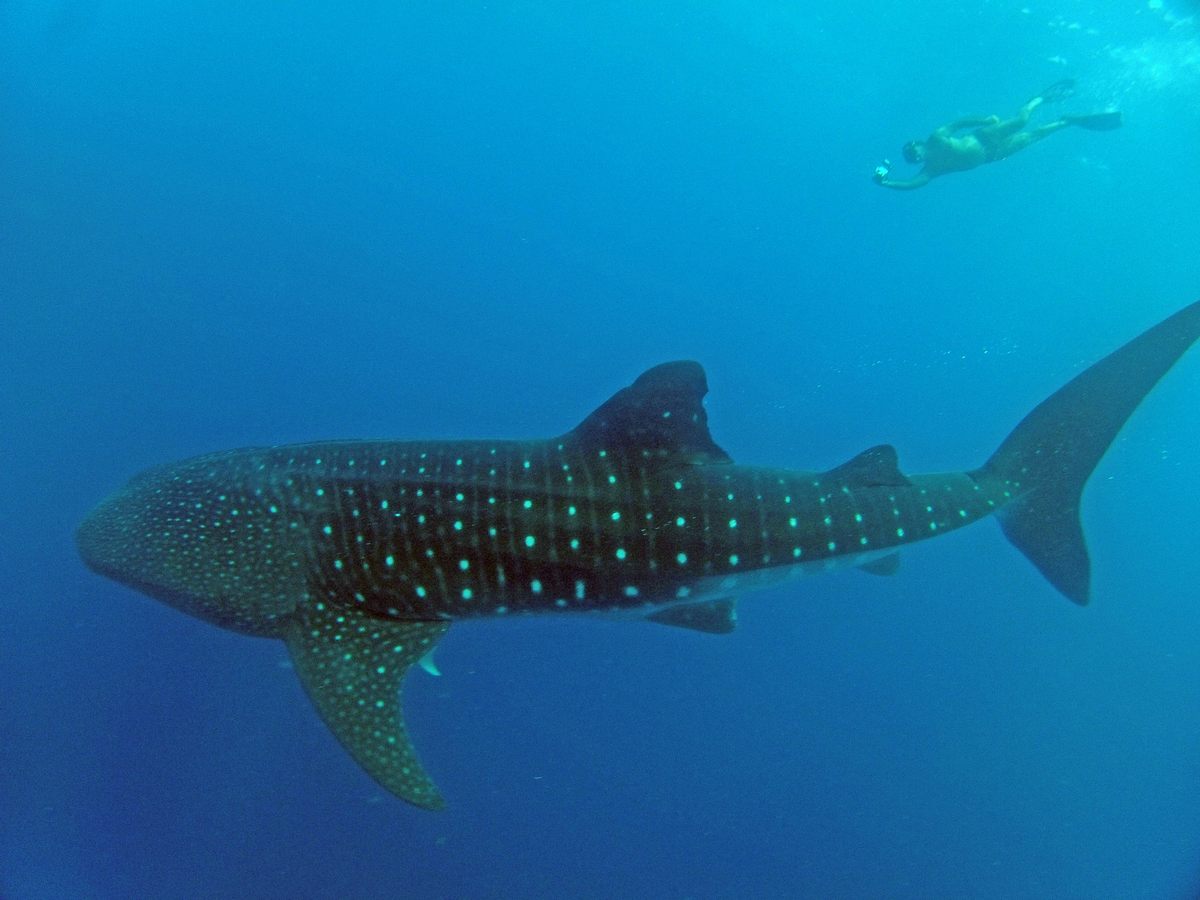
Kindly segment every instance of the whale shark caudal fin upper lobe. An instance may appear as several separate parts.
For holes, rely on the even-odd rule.
[[[352,757],[384,788],[416,806],[435,810],[444,807],[442,797],[418,761],[405,730],[399,692],[409,668],[426,656],[449,627],[447,623],[391,621],[370,617],[354,609],[334,608],[322,602],[310,602],[296,611],[283,636],[303,686],[325,722]]]
[[[981,469],[970,474],[977,479],[1001,479],[1016,498],[997,516],[1005,535],[1061,593],[1082,606],[1089,601],[1090,565],[1079,516],[1081,494],[1085,483],[1123,425],[1150,390],[1200,336],[1200,301],[1169,317],[1084,371],[1028,414]]]

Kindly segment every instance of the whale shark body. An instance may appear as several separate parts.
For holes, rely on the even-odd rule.
[[[604,611],[716,634],[734,629],[738,595],[801,575],[850,565],[888,574],[899,550],[995,514],[1007,536],[1063,595],[1082,605],[1089,597],[1089,563],[1078,514],[1082,487],[1123,424],[1156,382],[1200,335],[1200,302],[1175,314],[1085,371],[1032,411],[981,467],[969,471],[916,475],[902,473],[892,446],[877,446],[826,472],[736,466],[711,438],[702,401],[707,389],[703,369],[692,361],[653,367],[561,437],[529,441],[343,441],[223,451],[144,472],[98,506],[78,529],[78,547],[90,568],[222,628],[284,641],[308,694],[340,742],[380,785],[406,801],[431,810],[444,804],[406,737],[400,701],[402,683],[412,665],[428,661],[433,647],[456,619]]]

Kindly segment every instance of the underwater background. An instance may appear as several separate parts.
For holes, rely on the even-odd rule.
[[[747,596],[736,633],[718,637],[636,622],[566,617],[457,624],[438,647],[439,679],[414,671],[405,692],[409,730],[449,809],[426,813],[383,793],[342,750],[304,697],[282,644],[220,631],[84,570],[72,534],[87,510],[141,468],[220,448],[347,437],[539,437],[563,432],[651,364],[694,357],[708,369],[714,439],[739,462],[823,470],[878,442],[895,443],[907,472],[976,467],[1028,410],[1088,364],[1200,295],[1200,6],[1179,0],[1104,3],[967,0],[957,4],[727,2],[243,3],[0,2],[0,897],[5,898],[985,897],[1174,898],[1200,893],[1200,350],[1183,359],[1135,414],[1084,492],[1083,519],[1093,559],[1093,603],[1081,610],[1059,596],[989,522],[909,550],[893,579],[845,571]],[[960,115],[1009,115],[1048,83],[1077,78],[1077,95],[1038,116],[1121,108],[1125,126],[1111,134],[1069,129],[1004,162],[898,194],[871,184],[872,168],[909,141]]]

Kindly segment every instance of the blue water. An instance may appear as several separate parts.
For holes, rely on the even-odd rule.
[[[0,2],[0,897],[39,898],[985,897],[1193,897],[1200,889],[1200,567],[1197,536],[1200,350],[1183,360],[1140,409],[1092,479],[1082,510],[1094,562],[1093,605],[1081,610],[1060,597],[988,522],[911,550],[891,580],[849,571],[746,597],[737,633],[719,638],[641,623],[558,619],[457,625],[439,647],[440,679],[415,672],[406,689],[408,725],[450,808],[426,813],[383,794],[341,750],[305,699],[279,643],[225,633],[86,572],[73,549],[73,529],[91,506],[140,468],[223,447],[343,437],[535,437],[563,431],[652,363],[698,358],[710,373],[709,417],[716,441],[740,462],[822,469],[887,440],[913,472],[977,466],[1027,410],[1087,364],[1200,294],[1200,11],[1192,4],[977,1],[951,5],[635,2],[121,4],[102,0]],[[1009,114],[1041,87],[1069,75],[1080,87],[1061,112],[1121,107],[1126,125],[1112,134],[1069,129],[1009,160],[902,195],[872,186],[871,168],[907,140],[961,115]]]

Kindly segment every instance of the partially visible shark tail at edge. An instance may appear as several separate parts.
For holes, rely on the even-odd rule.
[[[1015,499],[997,515],[1005,535],[1061,593],[1080,606],[1089,602],[1090,564],[1080,520],[1079,508],[1083,487],[1122,427],[1149,391],[1200,336],[1200,301],[1184,308],[1088,368],[1030,412],[1010,434],[983,467],[970,474],[978,481],[1001,481]]]

